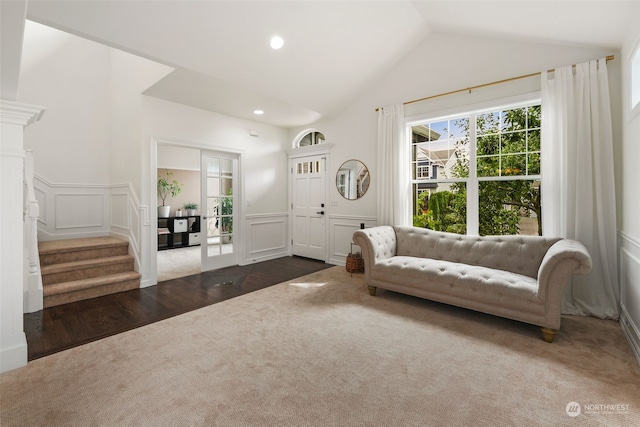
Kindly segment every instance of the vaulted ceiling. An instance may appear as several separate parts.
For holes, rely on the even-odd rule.
[[[630,25],[637,25],[640,14],[640,2],[592,1],[304,1],[152,1],[33,1],[28,2],[27,18],[174,67],[175,71],[146,91],[148,95],[218,112],[288,128],[305,125],[323,118],[336,116],[418,44],[428,42],[431,33],[450,32],[528,41],[619,49]],[[281,35],[286,42],[281,50],[270,49],[269,40],[274,35]],[[253,115],[255,109],[265,110],[264,116]]]

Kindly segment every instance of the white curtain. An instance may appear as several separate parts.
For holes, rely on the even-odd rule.
[[[377,175],[378,189],[377,193],[378,199],[378,225],[409,225],[410,187],[410,179],[409,175],[410,161],[409,150],[407,145],[404,118],[404,106],[400,104],[380,108],[378,112],[378,166]]]
[[[581,64],[559,68],[552,74],[542,72],[542,146],[541,173],[543,178],[542,193],[542,226],[544,235],[576,239],[586,246],[593,260],[593,269],[588,275],[574,277],[565,291],[562,308],[563,314],[592,315],[601,318],[618,318],[619,293],[617,267],[616,214],[611,115],[606,59],[600,59]]]

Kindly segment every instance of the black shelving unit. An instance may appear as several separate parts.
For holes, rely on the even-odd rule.
[[[200,216],[187,216],[175,217],[158,218],[158,250],[172,249],[176,248],[199,245],[201,236],[201,220]]]

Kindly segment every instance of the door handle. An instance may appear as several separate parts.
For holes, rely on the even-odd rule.
[[[319,211],[321,212],[315,212],[318,214],[323,215],[326,213],[323,211]]]

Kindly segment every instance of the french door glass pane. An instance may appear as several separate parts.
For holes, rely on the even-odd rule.
[[[232,220],[233,214],[233,196],[232,192],[233,180],[233,165],[231,159],[209,157],[208,161],[207,176],[207,196],[206,217],[207,215],[206,227],[208,251],[208,255],[211,256],[233,252],[232,234],[233,226]]]

